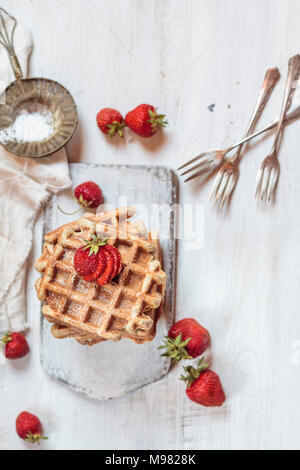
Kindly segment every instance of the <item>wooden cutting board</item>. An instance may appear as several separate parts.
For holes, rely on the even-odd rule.
[[[175,276],[176,256],[175,223],[172,206],[177,203],[178,190],[176,176],[172,170],[164,167],[116,165],[70,164],[70,170],[74,187],[82,182],[92,180],[102,188],[106,203],[116,206],[135,205],[137,209],[136,219],[143,220],[148,228],[159,231],[163,258],[163,268],[167,274],[167,288],[163,314],[157,325],[157,335],[152,342],[142,345],[138,345],[127,339],[114,343],[109,341],[89,347],[80,345],[73,339],[58,340],[52,337],[49,323],[41,316],[41,363],[46,372],[75,390],[95,399],[109,399],[124,395],[159,379],[169,371],[170,360],[162,357],[157,349],[174,320],[175,308]],[[44,234],[79,217],[80,213],[74,216],[66,216],[56,209],[58,202],[67,212],[77,209],[72,190],[68,190],[51,200],[45,212],[44,221]]]

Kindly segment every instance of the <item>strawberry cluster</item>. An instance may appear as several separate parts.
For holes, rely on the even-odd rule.
[[[101,286],[112,281],[122,270],[122,260],[118,249],[111,245],[107,245],[107,240],[102,240],[92,233],[92,240],[87,242],[85,246],[79,248],[75,254],[74,259],[74,267],[78,275],[88,282],[96,282]]]
[[[186,318],[177,322],[171,327],[165,340],[165,344],[158,348],[167,350],[161,355],[171,358],[173,362],[179,362],[182,360],[190,360],[198,357],[206,351],[210,344],[210,339],[209,332],[193,318]],[[186,393],[189,399],[203,406],[210,407],[222,406],[226,398],[219,376],[215,372],[210,369],[208,364],[204,363],[204,359],[202,356],[195,368],[191,365],[184,367],[184,374],[181,375],[180,379],[187,383]]]
[[[152,137],[159,129],[164,127],[168,124],[164,114],[159,114],[154,106],[147,104],[141,104],[126,114],[125,119],[124,119],[119,111],[111,108],[105,108],[99,111],[97,115],[97,123],[99,128],[103,133],[113,137],[116,135],[123,137],[123,128],[126,126],[138,135],[144,138]]]

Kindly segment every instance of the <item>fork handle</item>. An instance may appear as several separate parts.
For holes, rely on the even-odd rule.
[[[251,120],[245,133],[244,137],[247,137],[253,130],[258,120],[261,115],[263,110],[266,105],[269,98],[280,78],[280,73],[277,67],[266,70],[266,72],[264,81],[253,113]]]
[[[273,122],[266,127],[250,135],[249,135],[238,142],[235,143],[225,150],[226,154],[228,153],[235,148],[241,146],[239,145],[244,144],[257,137],[267,132],[272,130],[278,126],[279,122],[279,120]],[[296,108],[286,116],[286,118],[284,122],[285,125],[289,124],[300,117],[300,105]]]
[[[278,82],[280,78],[280,73],[277,67],[273,68],[267,69],[265,76],[263,84],[257,100],[256,105],[251,118],[250,122],[244,135],[244,137],[248,137],[252,132],[265,107],[272,92]],[[244,143],[241,143],[238,149],[234,158],[235,160],[239,159]]]
[[[284,124],[285,118],[289,107],[292,101],[293,96],[300,74],[300,55],[294,55],[289,61],[287,82],[286,83],[284,98],[281,113],[278,124],[275,137],[272,151],[276,152],[278,144]]]

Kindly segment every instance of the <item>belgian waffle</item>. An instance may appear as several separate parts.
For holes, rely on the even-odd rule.
[[[58,339],[72,338],[81,344],[91,346],[100,342],[105,341],[105,339],[100,338],[97,336],[91,334],[83,333],[79,330],[74,329],[70,327],[54,323],[51,328],[51,332],[54,337]],[[148,311],[147,314],[153,321],[153,326],[149,332],[148,337],[144,337],[143,339],[137,338],[131,338],[138,343],[142,343],[150,341],[154,338],[156,331],[156,324],[159,318],[162,313],[163,303],[165,291],[165,283],[158,286],[158,290],[162,296],[162,302],[159,308],[155,310]],[[161,254],[159,242],[156,235],[153,239],[153,233],[149,235],[149,240],[151,237],[155,246],[155,251],[154,255],[161,263]],[[144,226],[139,223],[139,229]],[[146,228],[142,231],[146,234]],[[136,226],[136,225],[132,227],[136,230]],[[126,337],[126,333],[122,336]],[[141,230],[138,231],[141,233]]]
[[[97,215],[88,213],[75,222],[65,225],[46,235],[43,252],[36,264],[36,269],[43,274],[36,282],[37,297],[44,303],[42,310],[46,318],[54,324],[52,331],[54,335],[62,337],[71,336],[85,344],[91,344],[108,339],[116,341],[125,336],[139,342],[149,341],[155,336],[155,310],[161,306],[166,276],[157,257],[157,240],[146,237],[144,228],[137,224],[131,224],[126,220],[136,213],[134,208],[130,207]],[[117,247],[122,257],[123,269],[120,275],[111,283],[101,287],[94,283],[89,283],[80,278],[76,273],[73,266],[73,258],[77,249],[91,239],[91,235],[96,233],[103,238],[108,238],[108,243]],[[69,326],[69,332],[64,328]]]

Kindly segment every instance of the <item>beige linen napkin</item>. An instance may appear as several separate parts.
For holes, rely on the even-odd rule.
[[[50,195],[71,185],[65,149],[60,150],[53,156],[37,160],[20,158],[9,153],[0,145],[0,332],[25,329],[26,323],[26,302],[25,291],[27,263],[28,256],[32,245],[33,229],[37,215],[43,204],[49,199]],[[28,60],[32,50],[32,35],[23,25],[18,24],[15,35],[15,47],[24,75],[28,73]],[[6,52],[0,45],[0,91],[1,93],[14,78]]]

